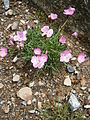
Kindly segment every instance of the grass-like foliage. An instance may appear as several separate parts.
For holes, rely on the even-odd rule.
[[[70,108],[69,104],[63,103],[65,104],[59,105],[52,104],[54,105],[47,104],[49,105],[45,108],[45,110],[42,115],[43,116],[43,120],[89,120],[90,118],[87,119],[87,118],[82,117],[82,114],[80,113],[75,113],[70,110]]]
[[[40,48],[42,52],[42,54],[45,54],[47,52],[48,59],[46,64],[45,62],[44,68],[49,68],[54,70],[58,70],[58,69],[60,65],[60,52],[66,49],[66,46],[62,44],[60,44],[58,40],[59,36],[58,32],[53,34],[53,36],[49,38],[43,37],[41,32],[41,28],[40,30],[39,26],[34,26],[34,28],[32,29],[28,29],[27,34],[27,39],[24,45],[24,48],[22,54],[25,60],[31,60],[31,58],[34,54],[33,50],[36,48]]]

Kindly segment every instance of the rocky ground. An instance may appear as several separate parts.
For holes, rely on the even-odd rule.
[[[7,58],[3,61],[1,59],[0,66],[0,120],[13,120],[11,119],[18,120],[42,120],[43,118],[40,114],[39,110],[44,110],[44,105],[48,103],[52,99],[56,101],[62,103],[65,99],[67,102],[70,96],[70,92],[76,94],[81,106],[80,105],[79,111],[85,111],[85,115],[83,114],[81,115],[87,118],[89,117],[90,113],[90,59],[88,54],[87,53],[88,50],[80,44],[78,39],[71,38],[74,39],[67,42],[68,46],[73,52],[74,56],[71,61],[70,65],[73,66],[74,70],[72,73],[63,66],[59,73],[54,75],[53,78],[49,76],[48,72],[44,75],[40,73],[38,73],[38,75],[34,74],[34,70],[32,68],[29,64],[24,65],[22,59],[16,54],[12,56]],[[2,5],[2,11],[0,14],[0,46],[4,45],[5,46],[9,45],[9,41],[10,35],[14,33],[19,30],[25,30],[26,28],[25,23],[26,21],[28,25],[31,25],[33,20],[34,23],[36,19],[35,16],[37,11],[33,8],[32,12],[30,12],[26,5],[26,4],[23,3],[19,1],[14,3],[12,1],[10,4],[10,10],[6,12],[5,12],[3,4]],[[79,65],[76,60],[76,57],[80,51],[84,51],[87,55],[86,60],[85,62]],[[66,34],[67,37],[71,37],[70,36]]]

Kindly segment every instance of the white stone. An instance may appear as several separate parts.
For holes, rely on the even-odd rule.
[[[34,114],[35,112],[35,110],[30,110],[29,113]]]
[[[81,90],[84,90],[88,87],[81,87]]]
[[[12,61],[14,64],[18,59],[18,57],[16,55]]]
[[[38,91],[37,93],[36,91],[34,95],[36,96],[39,95]]]
[[[34,85],[34,81],[31,83],[29,83],[29,87],[33,87]]]
[[[16,22],[13,22],[12,27],[11,25],[12,30],[16,30],[18,27],[18,21],[14,21]]]
[[[6,29],[7,30],[13,25],[11,24],[9,24]]]
[[[20,80],[20,76],[18,75],[14,75],[13,78],[13,82],[18,82]]]
[[[29,12],[29,9],[24,10],[27,12]]]
[[[25,87],[21,88],[17,93],[17,96],[24,100],[28,102],[30,100],[32,100],[32,92],[31,88],[27,87]]]
[[[84,105],[84,108],[89,109],[90,109],[90,105]]]
[[[80,103],[77,98],[73,93],[70,94],[69,103],[71,106],[70,106],[73,111],[77,110],[80,106]]]
[[[13,15],[13,10],[11,9],[8,10],[8,15],[11,15],[9,16]]]
[[[39,82],[39,86],[44,86],[44,83],[40,81]]]
[[[90,96],[89,94],[88,99],[90,102]]]
[[[1,82],[0,85],[0,89],[4,87],[4,86]]]
[[[32,103],[35,103],[36,102],[36,98],[35,97],[32,101]]]
[[[71,86],[71,80],[69,76],[66,76],[65,80],[64,81],[64,85],[69,86]]]
[[[21,23],[24,24],[25,24],[25,21],[24,20],[20,20]]]
[[[29,105],[32,103],[31,100],[28,100],[27,103]]]
[[[88,88],[88,92],[90,93],[90,88]]]
[[[41,109],[42,107],[42,102],[39,102],[38,100],[38,109]]]
[[[12,16],[13,15],[13,11],[14,10],[10,9],[9,10],[5,12],[6,17],[8,15]]]
[[[7,105],[3,105],[2,108],[5,113],[8,113],[9,111],[9,106]]]
[[[70,59],[73,61],[76,60],[76,57],[74,57]]]
[[[75,69],[75,74],[80,74],[80,72],[76,70]]]
[[[76,90],[72,89],[71,92],[75,94],[76,92]]]

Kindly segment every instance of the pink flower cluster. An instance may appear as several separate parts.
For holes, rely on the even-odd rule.
[[[3,59],[6,55],[7,57],[7,48],[3,47],[1,47],[0,51],[0,55]]]
[[[69,62],[72,57],[72,55],[69,50],[66,50],[60,53],[60,61],[63,62],[67,62],[65,63]],[[83,52],[79,54],[77,59],[79,63],[81,63],[85,61],[85,58],[86,56]]]
[[[23,32],[17,31],[17,35],[13,36],[12,34],[10,40],[10,45],[12,45],[13,46],[15,42],[17,48],[21,47],[22,49],[24,46],[24,40],[25,42],[27,38],[26,37],[27,31],[21,31]]]
[[[49,26],[43,26],[45,27],[41,28],[42,36],[46,36],[45,35],[48,37],[51,37],[53,33],[53,29],[49,29]]]
[[[52,14],[48,15],[48,19],[49,18],[52,20],[58,19],[56,18],[58,17],[57,14],[51,13]]]
[[[43,67],[45,62],[47,62],[48,56],[46,54],[41,54],[41,51],[40,48],[36,48],[34,49],[34,52],[36,54],[35,56],[32,56],[31,61],[33,63],[33,66],[34,68],[39,68],[39,69]],[[38,55],[36,56],[36,55]],[[41,55],[40,54],[41,54]]]

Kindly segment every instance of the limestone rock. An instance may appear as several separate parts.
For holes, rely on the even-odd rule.
[[[32,99],[32,92],[31,88],[27,87],[25,87],[21,88],[17,93],[17,96],[24,100],[28,102],[29,101]]]
[[[13,82],[18,82],[20,80],[20,76],[18,75],[14,75],[13,78]]]
[[[4,86],[1,82],[0,84],[0,88],[1,90]]]
[[[71,86],[71,80],[69,76],[66,76],[65,80],[64,81],[64,85],[69,86]]]
[[[14,21],[16,22],[13,22],[12,27],[11,25],[12,30],[17,30],[19,22],[18,21]]]

